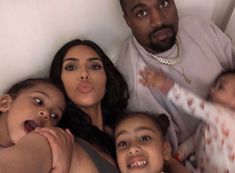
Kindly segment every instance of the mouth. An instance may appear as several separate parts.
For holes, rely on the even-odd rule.
[[[172,28],[170,27],[165,27],[163,28],[154,30],[151,34],[151,38],[155,38],[159,41],[163,41],[168,40],[173,36],[174,32]]]
[[[131,162],[127,164],[127,166],[129,169],[134,168],[141,168],[147,166],[149,162],[146,160],[141,160],[139,161]]]
[[[34,121],[32,120],[26,120],[24,123],[24,127],[27,133],[29,133],[33,131],[38,127],[40,126]]]
[[[92,91],[92,85],[90,83],[86,82],[82,83],[80,83],[77,88],[79,92],[84,94],[88,93]]]

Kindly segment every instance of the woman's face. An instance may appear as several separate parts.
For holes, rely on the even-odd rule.
[[[102,60],[94,49],[88,46],[84,45],[78,45],[69,49],[64,58],[62,68],[61,78],[65,89],[68,96],[76,105],[82,109],[90,108],[97,105],[101,104],[101,101],[104,96],[105,92],[106,82],[106,74],[103,65]]]

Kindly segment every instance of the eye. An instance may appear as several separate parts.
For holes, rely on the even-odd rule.
[[[72,71],[77,69],[77,67],[76,66],[72,64],[69,64],[67,65],[63,68],[67,71]]]
[[[139,138],[140,143],[141,142],[145,142],[148,141],[152,139],[150,136],[146,135],[142,136]]]
[[[40,106],[44,104],[44,103],[41,99],[37,98],[33,98],[33,102],[37,105],[41,105]]]
[[[160,7],[161,8],[166,8],[169,4],[169,2],[165,0],[163,0],[162,2],[161,0]]]
[[[59,116],[55,113],[51,113],[51,117],[55,124],[56,123],[59,121]]]
[[[89,68],[89,69],[94,70],[98,70],[102,69],[103,66],[101,64],[97,63],[93,64],[91,64]]]
[[[223,90],[224,88],[224,84],[220,82],[218,82],[217,86],[216,84],[216,89],[219,90]]]
[[[128,145],[127,141],[121,141],[116,144],[116,148],[124,148]]]
[[[148,14],[147,11],[143,10],[139,10],[139,12],[138,10],[136,15],[140,18],[144,17]]]

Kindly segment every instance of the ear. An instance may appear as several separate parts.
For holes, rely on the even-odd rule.
[[[127,24],[131,29],[132,27],[130,26],[132,26],[130,21],[127,15],[128,14],[123,14],[123,16]]]
[[[12,99],[10,95],[8,94],[6,94],[0,97],[0,112],[7,112],[9,109],[12,102]]]
[[[216,90],[216,89],[217,88],[213,87],[209,90],[208,99],[211,100],[212,100],[214,94]]]
[[[165,160],[169,160],[171,158],[172,148],[168,142],[164,142],[164,147],[163,145],[164,149],[163,147],[164,151],[164,152],[163,155],[164,153],[164,158]]]

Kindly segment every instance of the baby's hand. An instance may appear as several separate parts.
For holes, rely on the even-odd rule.
[[[141,79],[140,77],[139,82],[143,84],[145,86],[153,88],[158,89],[162,92],[166,94],[173,85],[175,83],[167,77],[163,72],[159,71],[154,71],[146,67],[145,69],[140,71],[140,73]]]
[[[174,157],[178,160],[180,161],[184,161],[191,155],[195,152],[194,139],[194,135],[192,135],[192,136],[185,140],[179,147],[177,152]]]
[[[52,127],[54,128],[49,128],[43,127],[45,128],[37,128],[35,131],[44,136],[47,140],[51,148],[52,156],[52,168],[51,173],[68,173],[71,165],[71,161],[72,155],[73,150],[74,138],[70,131],[68,129],[64,130],[60,128]]]

